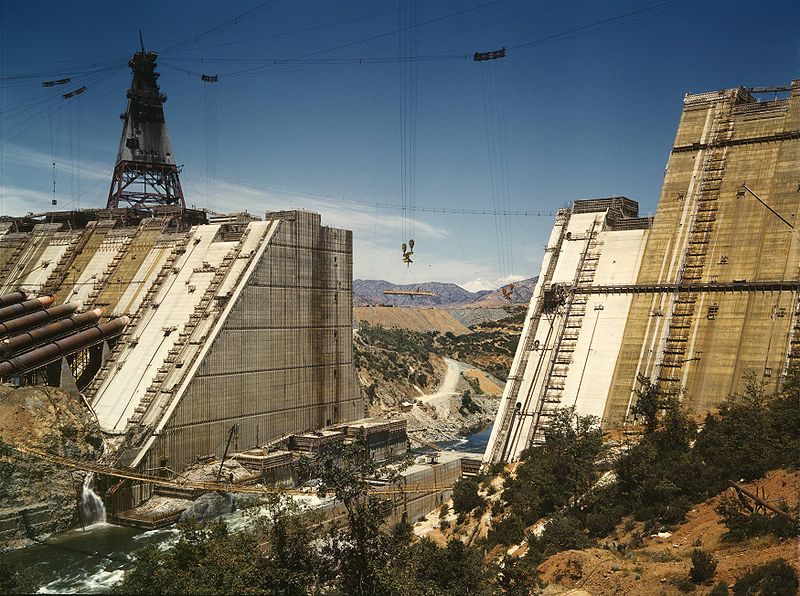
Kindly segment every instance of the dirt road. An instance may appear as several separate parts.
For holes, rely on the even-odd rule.
[[[447,397],[454,396],[459,394],[458,385],[462,372],[474,368],[470,365],[450,358],[445,357],[443,359],[448,368],[442,382],[437,389],[435,393],[423,395],[416,399],[423,402],[440,397]]]

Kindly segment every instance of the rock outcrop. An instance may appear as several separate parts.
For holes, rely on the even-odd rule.
[[[4,476],[0,484],[0,543],[27,539],[29,531],[37,536],[66,530],[81,525],[80,504],[84,474],[29,456],[16,454],[4,457]],[[63,391],[49,387],[25,387],[17,389],[0,386],[0,439],[8,446],[22,446],[77,460],[96,461],[102,453],[103,439],[97,424],[83,404]]]

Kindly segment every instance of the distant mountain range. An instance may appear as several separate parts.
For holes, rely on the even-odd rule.
[[[503,297],[502,289],[471,292],[454,283],[434,282],[400,285],[381,280],[353,280],[353,298],[355,306],[366,306],[382,304],[400,306],[439,307],[493,307],[511,304],[524,304],[529,302],[536,282],[536,278],[514,282],[510,301]],[[413,296],[384,295],[385,290],[395,290],[414,291],[418,290],[435,292],[435,296]]]

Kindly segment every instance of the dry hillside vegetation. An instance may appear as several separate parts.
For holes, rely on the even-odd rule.
[[[481,323],[467,333],[457,335],[453,332],[415,331],[406,327],[393,327],[371,324],[363,319],[354,335],[354,358],[360,382],[370,405],[394,407],[404,401],[431,392],[438,386],[446,368],[441,357],[449,357],[469,364],[493,377],[487,377],[477,372],[467,374],[473,393],[500,394],[513,359],[526,311],[524,307],[509,308],[512,314],[500,320]],[[440,321],[448,317],[453,323],[460,325],[447,312],[434,309],[416,310],[405,308],[390,308],[368,307],[355,310],[379,313],[391,313],[399,325],[410,325],[421,312]]]
[[[357,321],[365,322],[373,326],[381,326],[389,328],[397,328],[420,332],[426,332],[431,331],[441,333],[449,332],[458,335],[470,333],[470,329],[454,318],[447,310],[432,308],[419,308],[377,306],[373,307],[356,307],[353,312]]]
[[[495,467],[482,477],[459,480],[453,492],[452,511],[443,506],[436,524],[430,515],[416,530],[441,544],[455,538],[490,552],[490,559],[502,566],[507,593],[529,593],[538,584],[547,586],[546,593],[626,594],[631,593],[676,594],[795,594],[798,586],[797,529],[800,480],[800,377],[792,374],[781,391],[769,396],[755,383],[742,395],[731,396],[716,412],[707,415],[701,427],[683,411],[678,397],[644,382],[634,408],[644,432],[636,441],[605,441],[596,420],[575,415],[572,409],[561,410],[547,431],[545,444],[528,449],[517,464]],[[732,481],[761,496],[784,513],[776,514],[733,491]]]
[[[538,567],[542,581],[556,583],[568,588],[580,588],[592,594],[637,593],[678,593],[689,586],[685,582],[692,568],[692,554],[698,549],[710,553],[717,563],[714,581],[732,586],[745,574],[760,566],[777,559],[797,562],[798,542],[796,538],[767,535],[741,541],[726,540],[727,528],[721,515],[716,511],[721,501],[735,493],[730,489],[696,506],[687,513],[685,522],[660,536],[643,532],[643,523],[628,519],[621,523],[610,536],[597,547],[583,550],[568,550],[552,556]],[[800,475],[797,471],[778,470],[768,473],[766,477],[744,485],[752,491],[763,489],[771,501],[780,502],[792,510],[797,510]],[[697,594],[709,593],[713,586],[702,586],[695,588]]]
[[[510,314],[506,317],[498,320],[483,322],[473,327],[471,333],[463,335],[444,334],[436,339],[436,346],[439,353],[470,364],[489,373],[501,381],[506,381],[520,337],[527,308],[522,306],[514,306],[505,308]]]
[[[504,319],[482,323],[471,331],[462,325],[468,332],[458,336],[453,332],[415,331],[407,327],[421,313],[444,320],[448,317],[453,323],[460,325],[445,311],[433,309],[415,310],[404,308],[389,308],[369,307],[355,310],[391,314],[402,327],[375,325],[363,320],[354,335],[354,358],[360,381],[370,404],[397,405],[404,400],[417,397],[436,388],[445,370],[442,356],[467,363],[491,375],[494,379],[476,372],[468,375],[474,393],[500,394],[513,359],[526,312],[524,307],[508,309],[513,313]]]
[[[401,329],[386,328],[362,323],[354,334],[353,341],[354,359],[359,379],[371,409],[397,406],[403,401],[420,395],[435,388],[446,367],[440,358],[434,354],[434,341],[436,334],[432,332],[422,333]]]

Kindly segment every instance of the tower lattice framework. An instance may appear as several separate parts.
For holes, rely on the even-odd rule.
[[[128,101],[126,111],[121,115],[123,129],[107,204],[107,208],[131,207],[144,210],[151,210],[155,207],[170,206],[185,208],[185,202],[179,178],[179,169],[174,159],[165,119],[163,105],[168,97],[160,91],[157,82],[159,75],[155,70],[157,54],[142,47],[129,62],[132,73],[132,82],[127,94]]]

